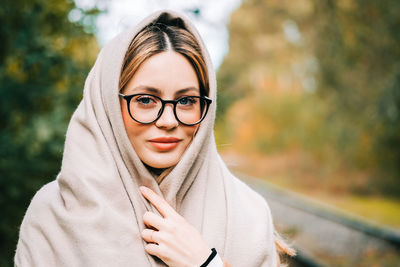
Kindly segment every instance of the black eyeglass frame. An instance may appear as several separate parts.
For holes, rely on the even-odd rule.
[[[132,119],[137,122],[143,124],[149,124],[153,123],[159,119],[163,113],[166,104],[171,104],[173,105],[173,109],[174,115],[177,121],[182,124],[186,126],[193,126],[198,124],[206,117],[209,107],[212,102],[213,101],[209,98],[205,96],[183,96],[175,100],[164,100],[159,97],[152,94],[142,93],[138,94],[126,95],[119,93],[119,97],[120,97],[126,100],[129,114]],[[142,122],[135,119],[132,115],[130,109],[130,102],[133,97],[137,96],[138,95],[146,95],[157,98],[161,101],[162,105],[159,111],[157,116],[153,121],[149,122]],[[201,119],[197,122],[192,124],[188,124],[181,121],[178,117],[176,111],[176,106],[178,102],[182,99],[188,97],[193,97],[205,100],[206,105],[204,114]]]

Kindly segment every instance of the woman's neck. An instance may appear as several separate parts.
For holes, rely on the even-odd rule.
[[[155,176],[160,176],[162,172],[166,170],[168,168],[155,168],[150,166],[146,164],[144,164],[146,167],[151,173],[157,175]]]

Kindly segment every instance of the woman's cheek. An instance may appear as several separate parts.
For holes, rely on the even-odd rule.
[[[195,135],[196,135],[200,125],[198,124],[199,125],[191,126],[185,126],[186,129],[183,130],[185,130],[185,134],[188,139],[192,140]]]
[[[139,124],[139,123],[132,121],[127,128],[127,130],[128,136],[131,142],[134,147],[138,145],[138,144],[142,144],[144,147],[144,143],[146,142],[146,132],[148,132],[150,126],[148,125]]]

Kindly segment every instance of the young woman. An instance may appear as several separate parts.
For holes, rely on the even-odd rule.
[[[56,180],[46,185],[35,195],[22,222],[15,260],[15,266],[218,266],[231,264],[235,266],[278,266],[278,258],[271,215],[266,201],[229,172],[217,152],[213,134],[216,105],[216,80],[208,53],[196,29],[184,15],[164,9],[151,15],[135,27],[119,35],[103,48],[86,81],[83,99],[73,116],[68,128],[61,170]]]

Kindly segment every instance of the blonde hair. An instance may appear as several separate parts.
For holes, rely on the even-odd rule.
[[[275,230],[274,233],[274,238],[277,251],[278,255],[278,259],[280,263],[280,258],[284,256],[288,256],[292,257],[296,256],[296,252],[292,247],[288,245],[281,235]],[[279,264],[278,265],[279,267]]]

